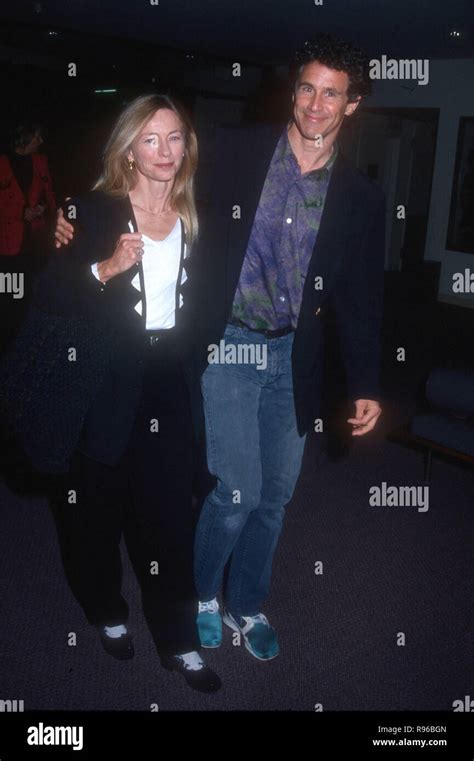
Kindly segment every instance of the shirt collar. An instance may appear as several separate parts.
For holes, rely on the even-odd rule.
[[[335,141],[333,145],[333,149],[331,154],[324,166],[311,171],[304,175],[305,178],[311,178],[318,181],[323,180],[329,177],[333,166],[336,160],[339,151],[337,141]],[[279,141],[277,148],[277,159],[281,161],[290,161],[297,165],[297,161],[291,146],[288,136],[287,127],[286,127]]]

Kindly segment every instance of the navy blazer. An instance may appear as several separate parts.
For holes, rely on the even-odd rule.
[[[380,340],[383,290],[385,215],[384,195],[381,189],[355,168],[339,153],[333,168],[316,243],[310,260],[293,347],[292,360],[295,403],[300,434],[311,428],[320,411],[324,318],[330,305],[334,308],[347,378],[348,393],[352,399],[379,399]],[[203,209],[200,215],[200,235],[193,254],[194,288],[189,298],[195,300],[192,310],[200,318],[195,320],[195,344],[200,347],[201,369],[205,369],[207,346],[222,339],[231,310],[250,233],[268,168],[284,126],[248,125],[220,128],[213,139],[210,168],[201,187]],[[323,289],[315,289],[316,277],[322,277]],[[240,219],[233,213],[235,205],[240,207]]]

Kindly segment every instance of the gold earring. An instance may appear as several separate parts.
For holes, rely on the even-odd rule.
[[[128,159],[128,164],[130,171],[132,171],[134,167],[135,163],[133,159]]]

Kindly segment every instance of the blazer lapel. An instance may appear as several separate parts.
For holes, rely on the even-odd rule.
[[[346,255],[350,236],[353,229],[351,192],[352,176],[343,157],[339,155],[335,162],[327,193],[322,217],[314,249],[311,257],[303,293],[303,300],[300,317],[306,313],[308,305],[311,310],[318,307],[329,296],[332,286]],[[316,278],[322,278],[316,284]]]
[[[142,262],[140,261],[134,265],[122,275],[127,284],[127,302],[132,308],[138,319],[146,326],[147,306],[146,301],[144,277]],[[130,221],[134,232],[138,232],[138,227],[132,204],[128,195],[124,198],[118,200],[120,225],[118,234],[127,233],[131,233]],[[132,281],[138,273],[140,288],[138,291],[132,284]],[[141,313],[134,308],[141,302]]]
[[[234,253],[234,258],[229,264],[229,273],[228,282],[229,294],[232,298],[237,284],[251,231],[261,194],[269,167],[277,144],[285,125],[262,126],[260,129],[242,130],[238,148],[235,152],[233,165],[234,175],[233,204],[240,207],[240,219],[232,219],[230,227],[230,243],[228,250]]]

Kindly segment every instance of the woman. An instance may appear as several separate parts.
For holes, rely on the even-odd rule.
[[[41,126],[34,122],[25,122],[17,125],[11,133],[11,153],[0,155],[0,256],[14,256],[20,253],[34,254],[44,246],[46,234],[55,214],[56,206],[51,177],[46,156],[37,151],[43,142]]]
[[[197,219],[193,196],[193,177],[197,163],[196,135],[186,116],[169,97],[153,95],[136,98],[120,116],[107,144],[103,173],[90,195],[67,202],[64,215],[75,223],[74,240],[67,251],[60,253],[38,282],[36,300],[41,309],[63,315],[65,320],[84,320],[93,326],[90,337],[96,347],[91,354],[90,341],[77,347],[70,341],[67,370],[73,377],[68,409],[77,402],[75,388],[95,389],[82,394],[78,403],[86,406],[76,417],[85,421],[79,426],[72,463],[54,506],[63,558],[68,580],[90,623],[98,627],[105,650],[119,658],[133,657],[133,646],[126,626],[128,606],[121,594],[120,536],[124,532],[131,560],[140,585],[144,613],[164,667],[179,671],[193,688],[210,693],[220,688],[220,679],[202,662],[196,621],[197,603],[193,581],[192,465],[193,437],[189,392],[183,372],[186,328],[182,306],[188,254],[197,233]]]

